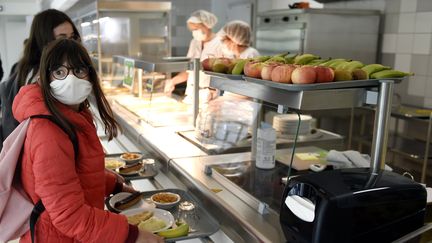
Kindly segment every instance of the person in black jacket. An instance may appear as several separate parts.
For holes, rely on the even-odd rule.
[[[0,137],[1,141],[0,148],[3,146],[3,142],[12,131],[18,126],[18,122],[14,118],[12,112],[12,106],[13,100],[21,87],[27,84],[33,83],[36,81],[39,71],[39,66],[42,50],[47,44],[56,39],[63,38],[74,39],[79,41],[80,37],[79,33],[72,21],[65,13],[54,9],[49,9],[39,13],[34,17],[31,28],[29,37],[22,56],[17,65],[16,72],[12,73],[10,77],[4,81],[0,83],[1,122]]]

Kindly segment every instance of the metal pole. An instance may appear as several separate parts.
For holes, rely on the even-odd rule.
[[[370,170],[371,174],[377,174],[384,169],[387,148],[388,136],[388,126],[391,109],[393,89],[394,81],[390,80],[380,80],[379,94],[375,117],[374,129],[371,156],[371,165]]]
[[[196,125],[196,119],[198,115],[199,109],[199,91],[200,85],[199,78],[200,64],[200,60],[199,58],[195,58],[193,61],[193,67],[194,83],[194,87],[193,92],[194,90],[193,103],[193,122],[194,128]]]
[[[430,113],[428,125],[427,135],[425,151],[423,161],[423,165],[421,178],[421,182],[425,184],[427,173],[426,174],[427,169],[427,165],[429,157],[429,148],[431,140],[432,124],[432,113]]]
[[[143,70],[140,68],[138,68],[138,97],[141,98],[143,97]]]
[[[351,149],[352,145],[352,137],[354,122],[354,107],[351,108],[350,117],[349,131],[348,138],[348,149]]]

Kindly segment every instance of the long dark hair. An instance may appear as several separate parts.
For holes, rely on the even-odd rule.
[[[56,69],[65,63],[72,68],[77,68],[85,66],[89,68],[88,79],[92,86],[98,110],[103,123],[105,132],[110,140],[117,136],[120,127],[114,118],[114,116],[109,104],[102,91],[97,73],[85,48],[77,41],[69,39],[58,39],[48,44],[44,49],[42,53],[39,73],[40,81],[39,81],[44,99],[45,104],[53,116],[70,132],[74,129],[73,124],[63,116],[56,106],[56,102],[58,102],[51,93],[51,89],[50,85],[51,79],[51,71]],[[80,105],[80,109],[88,108],[90,103],[86,100]]]
[[[17,70],[17,78],[20,87],[25,85],[28,74],[32,71],[31,78],[33,78],[39,69],[40,60],[42,51],[47,44],[55,39],[53,31],[56,27],[63,23],[67,22],[71,24],[74,31],[75,39],[79,39],[80,37],[79,33],[72,21],[65,13],[54,9],[48,9],[37,14],[33,19],[29,37],[24,49],[23,55],[18,63]]]

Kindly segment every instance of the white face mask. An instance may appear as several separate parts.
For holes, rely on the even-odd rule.
[[[80,104],[85,101],[92,91],[92,85],[88,80],[80,79],[73,75],[69,75],[63,80],[54,80],[50,83],[51,91],[52,95],[60,102],[66,105],[75,105]]]
[[[206,38],[205,32],[204,34],[202,30],[193,30],[192,33],[193,38],[198,41],[204,41]]]
[[[223,46],[222,44],[222,52],[224,57],[230,57],[234,56],[234,53],[227,47],[228,46],[224,44]]]

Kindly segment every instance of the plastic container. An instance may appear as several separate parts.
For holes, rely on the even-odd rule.
[[[257,137],[256,160],[256,167],[263,169],[271,169],[275,167],[275,162],[276,140],[276,130],[269,124],[265,123],[261,123],[261,127],[258,128]]]

